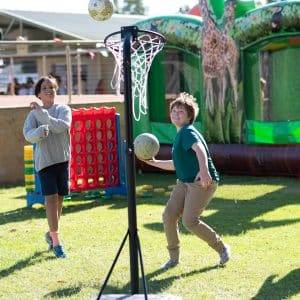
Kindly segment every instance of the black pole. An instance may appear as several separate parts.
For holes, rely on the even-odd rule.
[[[137,37],[138,29],[136,26],[127,26],[121,28],[121,37],[123,41],[123,63],[124,85],[125,122],[126,126],[126,175],[127,191],[128,213],[129,237],[130,264],[131,286],[131,294],[139,294],[139,279],[138,256],[137,222],[136,205],[136,194],[135,190],[136,186],[135,167],[135,159],[133,141],[133,132],[132,109],[133,102],[132,95],[131,61],[131,42]]]
[[[142,279],[144,292],[144,299],[147,300],[148,300],[148,294],[146,281],[145,277],[144,268],[143,260],[142,256],[141,247],[139,236],[137,234],[138,244],[138,251],[140,262],[141,271],[142,275]]]
[[[96,299],[97,300],[99,300],[101,297],[107,284],[112,272],[119,257],[123,248],[127,238],[129,234],[129,231],[127,231],[119,248],[115,258],[109,271],[107,276],[99,293]]]

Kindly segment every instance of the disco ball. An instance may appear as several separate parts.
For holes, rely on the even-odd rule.
[[[94,20],[99,21],[103,21],[108,19],[112,16],[114,7],[112,2],[110,1],[112,0],[90,0],[88,6],[88,10],[90,15]]]

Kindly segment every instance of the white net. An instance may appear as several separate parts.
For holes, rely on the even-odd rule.
[[[132,110],[134,119],[139,122],[141,115],[147,114],[147,90],[148,74],[153,60],[156,55],[164,47],[164,41],[162,37],[156,34],[148,33],[143,33],[134,40],[131,44],[131,61],[132,91],[133,105]],[[116,62],[111,84],[112,89],[114,89],[119,96],[123,79],[123,43],[120,41],[110,41],[106,41],[106,46],[114,56]]]

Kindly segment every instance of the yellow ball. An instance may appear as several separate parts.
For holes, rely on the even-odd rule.
[[[94,20],[99,21],[103,21],[107,20],[112,16],[114,8],[113,3],[109,0],[90,0],[88,6],[88,10],[90,15]]]
[[[137,136],[134,141],[134,151],[137,157],[142,160],[148,160],[154,157],[158,154],[160,146],[159,143],[158,139],[152,134],[148,133],[144,133]]]

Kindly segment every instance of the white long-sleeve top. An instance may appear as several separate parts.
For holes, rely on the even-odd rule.
[[[67,105],[53,104],[49,109],[42,108],[38,108],[31,111],[26,118],[23,129],[23,133],[26,140],[31,143],[35,143],[36,145],[34,154],[35,166],[36,172],[54,164],[64,162],[70,160],[70,135],[69,131],[72,117],[71,110]],[[50,130],[47,137],[44,133],[45,129]]]

